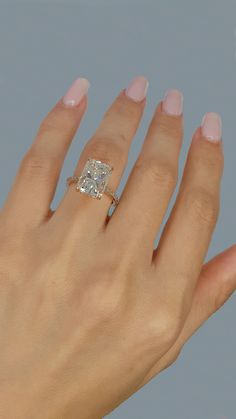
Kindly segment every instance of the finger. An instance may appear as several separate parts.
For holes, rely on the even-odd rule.
[[[215,312],[222,307],[236,289],[236,246],[234,245],[220,254],[204,265],[200,275],[194,295],[192,307],[184,327],[178,339],[178,343],[176,342],[177,346],[182,346],[199,327]]]
[[[191,309],[184,326],[178,338],[172,347],[162,358],[148,373],[142,385],[146,383],[159,372],[174,362],[178,356],[183,346],[189,339],[201,326],[209,317],[222,307],[236,289],[236,244],[220,254],[204,265],[200,275],[194,295]]]
[[[87,103],[86,96],[89,86],[89,82],[85,79],[80,78],[75,81],[63,99],[59,101],[46,117],[41,125],[34,141],[22,161],[19,169],[16,178],[5,205],[6,213],[12,220],[20,220],[21,224],[25,224],[30,225],[39,223],[47,217],[50,206],[64,159],[70,144],[85,112]]]
[[[178,310],[178,314],[187,313],[191,303],[191,299],[209,244],[217,219],[219,207],[220,183],[223,166],[223,157],[221,141],[221,124],[219,115],[210,113],[204,119],[203,126],[195,134],[190,148],[178,197],[161,239],[153,260],[160,279],[159,290],[165,301]]]
[[[178,159],[182,141],[183,130],[182,111],[182,94],[176,90],[171,90],[166,95],[163,103],[158,106],[152,120],[140,154],[129,177],[128,181],[121,197],[119,205],[109,221],[108,230],[112,235],[115,228],[119,229],[119,236],[122,241],[125,235],[126,242],[133,246],[139,246],[141,242],[142,257],[147,258],[147,251],[151,261],[153,250],[153,243],[167,208],[170,199],[176,185],[178,169]]]
[[[75,177],[80,175],[86,162],[90,158],[97,160],[110,165],[114,169],[109,180],[109,188],[115,191],[118,185],[125,167],[131,142],[139,125],[143,112],[145,104],[145,100],[148,84],[147,80],[143,77],[137,77],[132,81],[130,86],[126,90],[121,92],[114,102],[105,114],[101,123],[93,136],[86,145],[81,155],[74,173]],[[111,204],[111,199],[106,195],[102,196],[102,200],[93,199],[85,193],[77,193],[73,184],[71,185],[57,210],[55,216],[58,220],[63,216],[71,223],[71,217],[82,219],[82,213],[86,216],[92,229],[100,228],[104,226],[108,210]]]

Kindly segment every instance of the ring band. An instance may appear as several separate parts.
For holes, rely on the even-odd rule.
[[[82,172],[80,176],[72,176],[67,178],[67,185],[69,186],[73,184],[76,185],[75,189],[92,197],[97,199],[101,199],[102,195],[105,194],[112,198],[112,202],[111,205],[117,206],[119,202],[119,198],[108,186],[108,182],[112,172],[113,168],[109,164],[101,162],[101,161],[89,158],[86,163]]]

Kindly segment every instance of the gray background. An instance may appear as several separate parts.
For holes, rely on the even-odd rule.
[[[145,74],[150,80],[149,100],[142,125],[132,147],[129,163],[118,192],[120,192],[140,148],[147,125],[156,104],[162,97],[166,89],[174,87],[182,89],[185,100],[185,140],[182,155],[181,170],[192,133],[201,120],[203,113],[210,110],[220,112],[223,118],[223,132],[225,152],[225,170],[223,185],[221,214],[208,257],[233,243],[236,239],[235,216],[235,164],[236,142],[235,132],[236,58],[236,1],[142,0],[106,0],[19,2],[9,0],[0,4],[0,127],[1,131],[0,194],[2,203],[10,186],[19,161],[28,147],[43,116],[65,91],[77,75],[88,77],[91,82],[89,110],[67,158],[55,199],[55,206],[64,191],[64,180],[72,171],[83,145],[95,129],[105,109],[119,91],[134,75]],[[111,414],[109,418],[150,419],[232,419],[236,417],[235,408],[236,369],[235,362],[236,343],[235,330],[235,296],[192,339],[185,347],[177,363],[151,382]]]

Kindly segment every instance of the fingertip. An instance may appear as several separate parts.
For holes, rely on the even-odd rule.
[[[79,106],[82,101],[87,94],[90,87],[90,82],[86,78],[80,77],[75,80],[70,87],[62,99],[63,104],[67,107],[74,107]]]
[[[166,92],[164,98],[162,102],[162,111],[169,115],[177,117],[183,114],[183,96],[182,92],[176,89],[171,89]]]
[[[214,143],[216,142],[216,143],[220,141],[222,137],[222,123],[221,116],[217,113],[213,112],[209,112],[204,115],[201,125],[201,130],[203,138]]]
[[[141,102],[146,98],[149,85],[149,82],[146,77],[142,76],[138,76],[133,79],[132,80],[125,90],[125,93],[127,97],[137,103]]]

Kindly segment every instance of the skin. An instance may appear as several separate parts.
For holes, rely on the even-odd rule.
[[[196,130],[191,143],[178,196],[157,248],[154,250],[154,241],[159,230],[177,181],[179,155],[183,132],[183,117],[166,115],[159,104],[154,114],[141,151],[126,184],[118,206],[110,218],[107,214],[111,201],[106,195],[99,201],[77,192],[70,185],[55,212],[50,207],[65,156],[86,109],[87,101],[86,96],[79,105],[69,108],[60,100],[43,121],[34,141],[21,163],[16,177],[0,215],[0,279],[1,283],[0,304],[0,325],[1,331],[0,354],[0,417],[19,419],[85,419],[100,418],[110,412],[157,374],[175,361],[186,341],[229,298],[236,286],[236,246],[232,247],[204,265],[204,261],[219,212],[220,181],[223,167],[222,143],[213,143],[203,137],[200,128]],[[141,119],[146,102],[136,103],[127,97],[122,91],[108,110],[98,128],[83,150],[74,174],[78,175],[89,157],[109,163],[115,168],[109,184],[113,191],[117,188],[126,164],[130,145]]]

